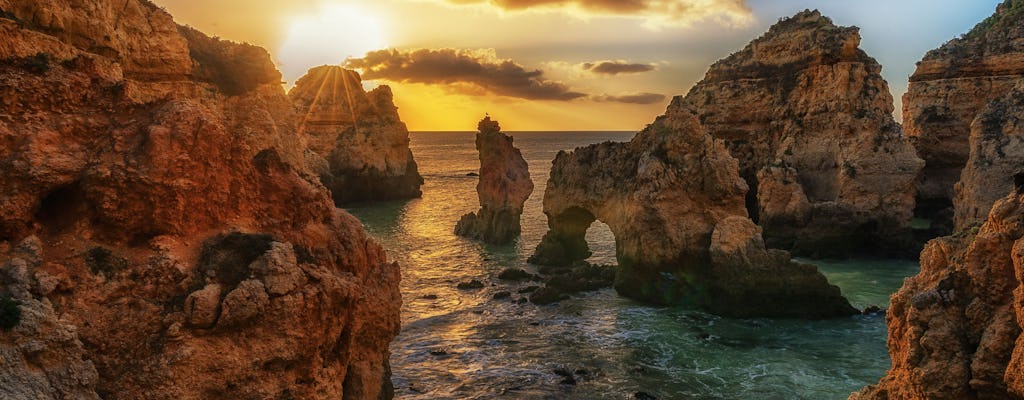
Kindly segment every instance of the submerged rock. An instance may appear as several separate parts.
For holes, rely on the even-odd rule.
[[[288,95],[300,117],[299,135],[306,143],[310,166],[319,174],[324,185],[330,189],[336,204],[340,205],[361,201],[404,199],[420,197],[423,180],[409,147],[409,132],[400,118],[389,87],[382,85],[368,92],[364,91],[359,73],[336,66],[320,66],[312,69],[296,82],[296,86],[289,91]]]
[[[724,140],[731,154],[740,161],[740,173],[749,186],[746,205],[751,218],[764,228],[764,237],[769,247],[789,250],[797,254],[819,257],[846,256],[871,252],[885,255],[916,254],[910,227],[914,206],[915,180],[923,164],[893,118],[893,101],[887,85],[880,74],[881,65],[859,48],[860,36],[857,27],[838,27],[817,11],[805,11],[776,23],[768,32],[739,51],[715,63],[683,99],[684,106],[693,110],[713,137]]]
[[[295,140],[298,118],[268,54],[258,47],[225,42],[176,25],[166,12],[144,0],[0,0],[0,205],[0,299],[13,295],[21,305],[21,323],[0,335],[0,398],[189,398],[389,398],[391,393],[388,344],[400,327],[399,267],[387,261],[383,249],[367,237],[358,220],[336,207],[304,157],[305,146]]]
[[[1007,0],[998,6],[995,14],[980,23],[962,37],[951,40],[940,47],[927,53],[917,65],[916,71],[910,78],[908,92],[904,95],[903,122],[907,135],[911,137],[919,155],[927,162],[919,178],[918,215],[928,218],[943,218],[941,211],[950,207],[955,196],[954,186],[968,162],[972,146],[970,140],[973,121],[989,103],[1004,96],[1024,79],[1024,0]],[[977,220],[983,220],[987,214],[979,211]],[[945,219],[952,215],[948,212],[944,212]]]
[[[741,247],[727,247],[721,240],[713,247],[713,231],[731,216],[746,220],[744,198],[748,187],[738,173],[738,164],[722,143],[715,140],[701,127],[693,113],[677,97],[661,117],[627,143],[608,142],[579,148],[570,153],[560,152],[554,161],[544,198],[544,209],[550,229],[530,259],[531,264],[568,266],[591,255],[584,237],[587,229],[595,219],[607,223],[615,237],[617,264],[614,288],[624,296],[658,304],[688,303],[703,307],[724,315],[818,317],[850,315],[857,313],[814,267],[789,262],[787,252],[767,252],[756,231],[757,239],[741,238],[754,243]],[[786,301],[777,304],[762,300],[765,296],[772,299],[789,297],[804,302],[793,308],[796,302]],[[735,224],[730,219],[722,228],[731,227]]]
[[[481,165],[477,191],[481,207],[479,211],[462,216],[455,229],[457,235],[478,239],[493,244],[503,244],[511,241],[521,233],[520,219],[524,204],[532,192],[534,186],[529,174],[528,167],[519,150],[513,146],[513,139],[500,132],[500,126],[488,116],[481,120],[478,126],[479,132],[476,136],[476,147],[478,151]]]

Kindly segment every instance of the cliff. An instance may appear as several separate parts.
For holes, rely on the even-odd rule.
[[[288,94],[300,118],[299,133],[310,151],[310,165],[320,176],[322,183],[330,189],[337,205],[360,201],[403,199],[421,196],[420,186],[423,182],[409,147],[409,132],[399,116],[389,86],[380,86],[367,93],[364,89],[358,73],[335,66],[320,66],[312,69],[298,81]]]
[[[887,317],[889,349],[893,367],[880,382],[852,395],[850,399],[1017,399],[1024,395],[1024,349],[1022,345],[1020,321],[1024,320],[1024,291],[1020,288],[1024,274],[1024,186],[1018,184],[1010,195],[996,202],[984,224],[975,233],[965,232],[931,241],[921,255],[921,273],[905,281],[903,286],[892,298]]]
[[[725,141],[730,153],[740,161],[740,173],[748,183],[747,206],[750,216],[764,228],[764,236],[769,246],[812,256],[846,256],[853,253],[878,252],[887,255],[904,253],[910,245],[910,224],[914,203],[914,181],[923,164],[892,117],[893,103],[887,84],[880,75],[881,66],[859,48],[860,36],[856,27],[838,27],[817,11],[803,11],[772,26],[768,32],[738,52],[712,65],[703,80],[695,85],[683,100],[713,136]]]
[[[476,136],[476,146],[481,164],[477,191],[481,207],[479,211],[462,216],[455,229],[456,234],[496,244],[508,243],[520,234],[521,229],[520,220],[524,204],[533,191],[534,187],[528,169],[528,165],[518,149],[513,146],[513,138],[501,133],[499,124],[488,116],[479,122],[478,127],[479,132]]]
[[[918,215],[946,222],[952,213],[949,209],[955,196],[954,187],[970,157],[970,136],[972,122],[985,106],[1007,94],[1016,84],[1024,79],[1024,0],[1008,0],[998,6],[995,14],[979,24],[967,34],[927,53],[917,65],[917,69],[910,79],[908,92],[904,95],[903,124],[907,135],[912,138],[919,155],[927,162],[919,180]]]
[[[969,229],[982,223],[995,202],[1013,190],[1015,177],[1020,176],[1024,177],[1024,79],[1018,86],[1004,97],[987,105],[972,123],[969,141],[970,145],[970,155],[967,163],[955,188],[956,197],[954,199],[955,225],[958,230]]]
[[[389,396],[388,344],[399,328],[398,266],[386,261],[384,250],[368,238],[355,218],[335,208],[327,191],[306,167],[303,145],[294,139],[298,119],[265,50],[224,42],[175,25],[171,16],[144,0],[0,0],[0,195],[0,304],[0,319],[14,324],[0,335],[0,398],[196,399],[201,398],[374,398]]]
[[[529,261],[539,265],[567,266],[590,256],[585,238],[586,230],[595,219],[607,223],[615,237],[617,265],[614,287],[621,295],[656,304],[692,304],[722,315],[820,318],[857,313],[834,287],[813,266],[793,262],[786,251],[765,249],[760,229],[747,218],[743,200],[748,187],[738,173],[738,164],[722,143],[709,136],[692,113],[676,98],[665,113],[628,143],[604,143],[578,148],[570,153],[560,152],[554,160],[544,197],[544,209],[550,229]]]

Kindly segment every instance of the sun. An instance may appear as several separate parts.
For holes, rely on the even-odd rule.
[[[285,80],[292,83],[312,67],[327,64],[337,65],[350,57],[360,57],[373,50],[388,48],[385,32],[381,20],[373,13],[355,5],[326,5],[316,15],[303,15],[292,18],[288,26],[286,36],[278,53],[278,57]]]

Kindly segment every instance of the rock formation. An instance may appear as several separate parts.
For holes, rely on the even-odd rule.
[[[1024,0],[1008,0],[998,6],[996,13],[960,38],[951,40],[939,48],[928,52],[918,64],[916,72],[911,76],[908,92],[904,96],[903,122],[905,130],[926,163],[919,180],[918,215],[947,223],[953,213],[949,209],[955,196],[954,187],[968,161],[971,147],[969,143],[972,122],[987,104],[1007,94],[1016,84],[1024,79]],[[978,219],[984,219],[984,213]]]
[[[970,136],[970,156],[955,190],[954,206],[955,212],[955,225],[958,230],[968,229],[983,222],[993,203],[1013,190],[1015,177],[1024,177],[1024,79],[1016,88],[1001,99],[994,101],[984,108],[972,124]]]
[[[771,27],[769,31],[738,52],[712,65],[704,80],[693,86],[683,102],[698,114],[701,122],[714,137],[725,141],[732,155],[740,160],[740,172],[750,187],[746,204],[752,218],[762,226],[769,247],[791,250],[803,256],[845,256],[857,251],[902,252],[909,246],[910,224],[914,203],[914,180],[923,164],[892,117],[893,101],[885,81],[880,76],[881,66],[859,48],[860,38],[857,27],[838,27],[817,11],[804,11]]]
[[[743,316],[826,317],[857,313],[834,287],[814,267],[793,262],[786,251],[766,250],[758,228],[745,217],[744,196],[748,187],[738,173],[738,164],[722,143],[709,136],[691,112],[676,97],[665,114],[627,143],[608,142],[575,149],[572,153],[560,152],[554,161],[544,196],[544,209],[550,229],[529,261],[541,265],[569,265],[590,255],[585,238],[587,227],[597,219],[607,224],[615,235],[618,266],[614,286],[621,295],[657,304],[685,303],[700,306],[722,315]]]
[[[174,24],[169,14],[145,0],[0,0],[0,301],[15,300],[21,315],[10,330],[0,332],[0,398],[198,399],[203,398],[389,398],[388,344],[399,328],[398,266],[386,261],[384,250],[368,238],[355,218],[336,208],[316,175],[307,169],[301,141],[294,141],[298,119],[267,53],[259,48],[216,40]]]
[[[476,136],[476,147],[478,151],[481,165],[477,190],[481,208],[477,213],[470,213],[462,216],[455,229],[456,234],[495,244],[508,243],[521,233],[520,218],[525,202],[533,191],[534,186],[529,174],[528,165],[517,148],[513,147],[513,138],[501,133],[499,124],[487,116],[478,125],[479,132]]]
[[[298,81],[288,94],[301,119],[299,131],[309,150],[310,165],[320,176],[321,180],[331,191],[336,204],[341,205],[359,201],[405,199],[420,197],[420,187],[423,182],[409,147],[409,132],[399,116],[389,86],[379,86],[368,93],[364,90],[358,73],[335,66],[322,66],[312,69]]]
[[[1024,275],[1024,181],[1009,195],[993,206],[986,222],[975,232],[968,231],[930,241],[921,255],[921,273],[905,281],[903,286],[892,298],[887,317],[889,350],[893,367],[879,383],[854,394],[850,399],[1016,399],[1024,397],[1024,344],[1020,321],[1024,321]]]

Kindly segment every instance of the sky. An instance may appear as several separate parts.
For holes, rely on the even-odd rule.
[[[883,65],[883,75],[891,87],[899,120],[902,96],[917,61],[928,51],[965,32],[995,11],[997,0],[448,0],[153,0],[173,15],[177,21],[223,39],[260,45],[270,52],[289,87],[311,67],[327,64],[342,65],[360,72],[368,89],[384,83],[392,88],[400,115],[411,131],[472,131],[484,113],[490,113],[508,131],[640,130],[664,111],[672,95],[684,95],[713,62],[739,50],[779,20],[805,9],[818,9],[838,25],[861,27],[862,48]]]

